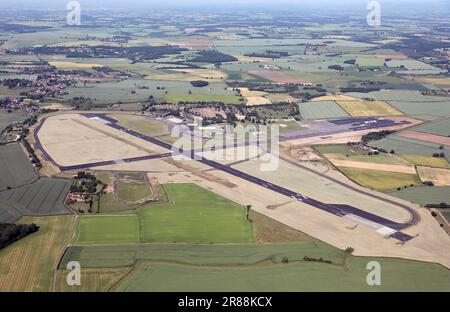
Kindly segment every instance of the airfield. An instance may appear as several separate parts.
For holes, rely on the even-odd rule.
[[[88,169],[99,172],[143,172],[163,185],[180,184],[195,184],[242,205],[250,207],[255,211],[342,249],[353,246],[356,255],[373,256],[386,256],[437,262],[446,266],[450,265],[444,249],[439,248],[438,240],[445,245],[449,240],[444,231],[423,230],[435,222],[426,211],[406,201],[366,189],[354,183],[334,169],[324,173],[324,168],[312,164],[300,166],[288,159],[282,159],[276,173],[259,171],[259,160],[249,160],[235,164],[223,164],[207,158],[207,153],[198,161],[187,159],[173,162],[170,144],[121,125],[118,120],[103,113],[65,113],[47,117],[41,121],[35,131],[37,143],[48,161],[58,166],[62,172]],[[79,133],[81,138],[88,133],[98,147],[90,148],[91,144],[83,144],[74,149],[73,133]],[[387,122],[382,120],[379,127],[400,127],[411,124],[408,120]],[[70,162],[64,160],[65,143],[71,148]],[[342,128],[341,132],[360,131],[361,124],[354,129]],[[138,222],[134,217],[123,222],[132,224]],[[53,143],[54,135],[58,136],[58,146]],[[119,119],[128,119],[125,112]],[[375,124],[367,123],[369,131]],[[135,237],[130,242],[141,241]],[[57,127],[59,131],[48,131]],[[109,243],[123,243],[114,240]],[[141,116],[137,119],[149,118]]]

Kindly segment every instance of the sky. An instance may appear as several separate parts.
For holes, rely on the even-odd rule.
[[[353,9],[365,8],[369,0],[78,0],[83,8],[90,9],[139,8],[154,9],[169,8],[167,9],[180,8],[199,8],[203,7],[214,8],[228,7],[235,8],[239,7],[278,8],[286,8],[290,7],[319,9],[322,8],[329,10],[346,8]],[[442,8],[447,10],[450,9],[450,0],[379,0],[380,3],[388,8],[399,10],[406,9],[410,10],[416,8],[418,12],[425,8],[429,9],[433,8],[436,10]],[[64,9],[67,4],[70,0],[0,0],[0,7],[5,8],[41,8]]]

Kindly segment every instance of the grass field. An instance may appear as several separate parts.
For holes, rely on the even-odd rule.
[[[319,153],[324,154],[332,154],[351,155],[355,155],[362,154],[358,151],[356,151],[352,149],[348,146],[343,144],[335,144],[331,145],[320,145],[314,146],[314,149],[318,151]]]
[[[318,259],[323,258],[337,264],[343,264],[346,256],[345,252],[315,239],[311,239],[306,241],[286,243],[275,243],[257,244],[253,243],[231,244],[173,244],[167,243],[133,244],[93,246],[71,246],[65,254],[59,267],[64,269],[69,261],[80,261],[85,268],[130,267],[137,261],[166,262],[174,262],[193,265],[209,265],[220,264],[225,266],[252,265],[267,263],[281,263],[283,256],[293,261],[303,260],[305,256]]]
[[[118,197],[123,200],[131,202],[134,202],[148,198],[152,195],[151,191],[148,184],[144,173],[118,173],[117,176],[117,187]]]
[[[7,113],[6,111],[0,110],[0,132],[4,130],[7,126],[13,123],[20,122],[26,119],[26,115],[23,113],[19,112],[15,112]],[[1,93],[0,97],[5,94],[1,92],[0,93]]]
[[[446,118],[446,119],[435,121],[415,128],[414,130],[431,134],[439,135],[444,136],[449,136],[450,134],[450,118]]]
[[[423,181],[431,181],[437,186],[450,186],[450,170],[447,169],[437,168],[426,167],[418,166],[417,171],[422,182]]]
[[[184,94],[170,93],[165,96],[166,101],[170,103],[191,102],[189,103],[206,102],[221,102],[225,104],[246,104],[244,99],[234,95],[225,95],[203,94]]]
[[[125,291],[176,291],[197,290],[210,291],[238,289],[242,291],[255,290],[259,291],[342,290],[411,290],[442,290],[449,285],[449,271],[438,265],[407,260],[354,257],[350,256],[346,259],[345,253],[333,247],[316,241],[291,244],[188,245],[182,244],[146,244],[70,247],[63,259],[60,268],[64,268],[67,262],[75,260],[83,263],[84,271],[91,275],[84,291],[93,289],[108,290],[114,282],[126,273],[126,267],[132,267],[134,262],[138,261],[136,268],[112,290]],[[367,273],[366,263],[373,260],[379,261],[383,270],[383,280],[381,288],[369,288],[365,281]],[[318,259],[332,260],[333,264],[317,263],[310,263],[302,261],[305,256]],[[283,257],[288,257],[289,264],[282,264]],[[398,277],[406,274],[406,279]],[[63,269],[58,275],[63,275]],[[191,281],[186,285],[185,280]]]
[[[379,116],[393,116],[402,115],[402,113],[388,104],[384,102],[380,101],[364,101],[360,100],[352,101],[345,101],[337,100],[337,104],[351,116],[354,117]]]
[[[446,158],[438,158],[429,156],[411,155],[401,155],[402,158],[418,166],[424,166],[440,168],[450,168],[450,164]]]
[[[57,270],[56,285],[55,290],[58,292],[106,292],[110,290],[117,282],[127,274],[131,270],[128,268],[109,268],[89,269],[83,268],[81,271],[81,285],[77,285],[71,286],[67,285],[66,278],[69,271],[65,270]]]
[[[344,167],[340,167],[339,170],[343,172],[346,176],[355,182],[363,186],[379,191],[385,192],[392,191],[400,187],[401,188],[412,185],[421,185],[420,181],[417,176],[417,175],[393,172],[374,170],[361,169]]]
[[[131,243],[140,241],[139,221],[137,215],[109,215],[107,216],[86,216],[79,218],[79,235],[77,243],[82,245],[85,244],[99,244],[122,243]]]
[[[28,224],[35,223],[40,227],[39,231],[29,236],[28,236],[0,251],[0,291],[51,291],[53,271],[57,264],[58,259],[63,249],[70,239],[70,229],[73,216],[54,216],[52,217],[25,217],[20,219],[20,223]]]
[[[143,244],[96,246],[72,246],[64,256],[60,268],[64,268],[68,261],[80,261],[86,269],[103,267],[106,272],[111,271],[105,268],[115,268],[117,275],[124,271],[124,267],[133,268],[133,263],[137,261],[136,268],[111,290],[120,291],[259,291],[305,291],[309,290],[324,291],[337,290],[390,291],[449,290],[450,272],[440,265],[407,260],[373,257],[369,258],[349,256],[342,251],[316,240],[293,243],[260,244],[191,245],[185,244]],[[382,285],[375,288],[368,286],[366,282],[367,271],[366,266],[368,261],[379,261],[382,269]],[[330,260],[332,264],[304,261],[305,256],[310,258]],[[104,284],[110,286],[111,279],[107,279]],[[285,256],[289,263],[282,263]]]
[[[247,242],[254,242],[254,237],[252,225],[245,217],[245,208],[213,193],[193,184],[169,184],[164,186],[168,194],[170,202],[166,203],[153,203],[137,207],[136,213],[112,215],[90,216],[80,218],[78,244],[96,244],[134,242],[179,242],[202,243]]]
[[[396,155],[414,155],[430,157],[435,153],[445,153],[445,158],[450,159],[450,155],[449,153],[450,147],[444,146],[444,148],[440,150],[440,145],[429,142],[422,141],[414,139],[402,137],[394,134],[387,137],[378,141],[373,142],[368,145],[374,147],[383,148],[388,151],[393,150],[395,151]]]
[[[38,178],[38,176],[28,158],[24,152],[20,144],[16,143],[5,145],[0,146],[0,190],[4,190],[8,187],[14,187],[29,183]]]
[[[164,204],[158,204],[146,209],[140,209],[141,223],[143,236],[143,240],[149,242],[183,242],[202,243],[225,242],[250,242],[254,240],[252,225],[246,220],[244,208],[224,198],[193,184],[169,184],[164,186],[169,195],[170,203]]]
[[[391,193],[393,195],[400,198],[416,203],[423,205],[430,204],[439,204],[444,202],[449,204],[450,200],[449,196],[450,192],[450,186],[435,186],[431,187],[427,186],[415,186],[417,187],[409,188],[404,190],[398,191]]]
[[[395,259],[376,259],[382,267],[382,285],[376,288],[368,286],[366,281],[367,271],[366,264],[373,259],[357,258],[352,258],[351,263],[346,267],[315,263],[293,263],[268,266],[234,267],[197,267],[175,264],[142,264],[117,287],[116,291],[249,291],[400,291],[425,291],[450,289],[450,273],[444,268],[438,265]],[[184,284],[185,280],[189,280],[189,285]]]
[[[67,195],[71,184],[70,180],[51,178],[41,177],[39,180],[29,185],[27,185],[11,190],[0,192],[0,198],[15,202],[22,206],[32,215],[42,215],[65,214],[69,213],[64,204]]]
[[[130,129],[134,130],[146,135],[159,136],[164,135],[169,133],[167,125],[160,121],[152,119],[147,118],[142,116],[123,114],[110,114],[109,116],[117,120],[119,124]]]
[[[314,147],[315,149],[327,158],[332,161],[333,159],[369,163],[379,164],[394,165],[408,165],[408,162],[394,155],[386,154],[381,153],[377,155],[370,155],[366,154],[360,150],[358,150],[346,145],[319,145]]]
[[[339,118],[350,117],[339,105],[337,105],[335,101],[320,101],[318,102],[314,102],[300,103],[299,108],[301,117],[305,119],[320,119],[335,118]]]

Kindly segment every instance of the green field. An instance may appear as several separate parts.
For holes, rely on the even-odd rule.
[[[450,289],[450,273],[443,267],[431,264],[427,265],[418,262],[395,259],[375,259],[380,263],[382,270],[382,285],[378,287],[369,286],[366,281],[367,271],[366,264],[373,259],[353,258],[348,267],[335,266],[317,263],[293,263],[270,266],[256,266],[239,268],[207,267],[195,267],[176,264],[143,264],[125,279],[115,290],[120,291],[241,291],[396,291],[441,291]],[[189,281],[188,285],[184,281]]]
[[[168,194],[170,202],[166,203],[153,203],[137,207],[133,214],[112,216],[108,215],[85,217],[80,218],[79,234],[79,244],[135,242],[181,242],[202,243],[235,242],[254,242],[254,237],[252,224],[246,220],[245,211],[243,207],[198,186],[191,184],[169,184],[164,186]]]
[[[420,166],[424,166],[440,168],[450,168],[450,164],[448,160],[445,158],[440,158],[428,156],[412,155],[401,155],[402,158],[416,165]]]
[[[61,262],[60,268],[65,268],[67,263],[74,260],[82,262],[84,268],[117,267],[131,267],[135,261],[168,262],[173,261],[193,265],[210,265],[219,264],[230,266],[261,264],[266,262],[273,263],[280,263],[283,257],[287,257],[292,261],[302,260],[305,256],[313,258],[329,260],[337,264],[343,264],[346,254],[340,250],[322,242],[314,239],[307,241],[292,243],[276,243],[258,244],[252,243],[230,244],[183,244],[153,243],[93,246],[73,246],[68,249]]]
[[[118,197],[123,200],[131,202],[134,202],[148,198],[152,195],[152,193],[145,177],[145,173],[118,173],[117,176],[117,187]]]
[[[374,56],[361,56],[356,59],[356,64],[360,67],[383,67],[384,65],[384,60]]]
[[[186,102],[190,103],[207,102],[221,102],[225,104],[246,104],[244,99],[234,95],[226,95],[204,94],[186,94],[174,93],[170,93],[165,96],[165,100],[170,103],[175,103]]]
[[[317,119],[340,118],[350,117],[336,102],[332,101],[322,101],[318,102],[314,102],[300,103],[299,106],[300,114],[303,119]]]
[[[441,145],[428,142],[403,137],[396,135],[391,135],[387,137],[378,141],[372,142],[371,141],[370,146],[384,149],[388,151],[394,150],[396,155],[415,155],[431,157],[435,153],[444,153],[446,158],[450,160],[450,147],[445,146],[441,151],[440,146]]]
[[[109,116],[116,119],[120,125],[139,132],[146,135],[157,136],[165,135],[169,133],[167,125],[161,121],[144,117],[143,116],[123,114],[109,114]]]
[[[29,183],[37,179],[38,176],[34,168],[23,150],[21,145],[17,143],[5,145],[0,146],[0,190],[4,190],[10,187],[15,187]]]
[[[65,199],[70,189],[71,181],[69,180],[53,178],[42,177],[34,183],[10,190],[0,192],[0,198],[14,202],[21,206],[31,215],[43,215],[68,214],[69,212],[65,206]]]
[[[149,242],[185,242],[202,243],[225,242],[250,242],[254,240],[252,225],[245,219],[245,209],[241,206],[234,203],[218,195],[192,184],[169,184],[164,186],[169,195],[170,203],[153,205],[150,209],[139,209],[142,225],[143,240]]]
[[[358,150],[346,145],[319,145],[314,147],[316,150],[326,157],[327,157],[327,154],[332,154],[333,158],[341,160],[345,160],[359,162],[373,163],[378,164],[401,165],[408,165],[408,162],[394,155],[386,154],[381,153],[377,155],[369,155],[360,150]]]
[[[393,172],[352,168],[344,167],[339,167],[339,170],[345,174],[348,178],[361,185],[375,190],[385,192],[392,191],[398,188],[402,188],[406,186],[415,185],[421,185],[420,181],[417,175]]]
[[[422,132],[438,135],[445,136],[449,136],[450,134],[450,118],[446,118],[446,119],[435,121],[434,122],[419,126],[414,129],[415,130]]]
[[[82,245],[85,244],[99,244],[122,243],[128,243],[139,242],[139,223],[137,215],[109,215],[107,216],[84,216],[79,219],[79,235],[77,243]]]
[[[9,113],[5,111],[1,110],[0,111],[0,132],[4,130],[7,126],[13,123],[20,122],[26,119],[26,115],[24,113],[20,112],[13,112]],[[3,95],[0,91],[0,97]]]
[[[71,231],[73,216],[50,216],[46,217],[23,217],[16,223],[25,224],[36,223],[40,228],[38,231],[16,242],[0,251],[0,292],[12,291],[21,292],[49,292],[52,288],[53,272],[64,249],[71,239]]]
[[[80,261],[85,269],[98,268],[111,272],[114,267],[117,273],[124,272],[125,267],[131,268],[137,260],[137,266],[111,289],[117,291],[331,291],[426,291],[450,289],[450,271],[440,265],[409,260],[372,257],[359,257],[351,256],[340,250],[317,240],[305,242],[294,243],[260,244],[191,245],[183,244],[141,244],[98,246],[71,246],[65,254],[59,268],[64,269],[68,261]],[[366,282],[367,271],[366,266],[369,261],[378,261],[382,269],[382,285],[377,287],[369,287]],[[305,257],[330,261],[332,263],[325,263],[305,261]],[[104,284],[111,286],[109,278]]]
[[[436,204],[445,203],[450,204],[450,196],[449,198],[450,190],[450,186],[415,186],[417,187],[410,188],[394,192],[390,194],[400,198],[416,203],[423,205],[430,204]]]
[[[324,154],[334,154],[351,155],[355,155],[362,154],[358,151],[353,150],[351,147],[343,144],[334,144],[332,145],[320,145],[314,146],[314,149],[318,151],[319,153]]]

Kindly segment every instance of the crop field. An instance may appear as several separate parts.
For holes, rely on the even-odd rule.
[[[429,156],[411,155],[402,155],[401,157],[409,162],[414,164],[418,166],[423,166],[441,168],[450,168],[450,164],[446,158],[438,158]]]
[[[21,206],[32,215],[44,215],[67,214],[69,213],[64,204],[67,195],[72,181],[62,179],[41,177],[39,180],[29,185],[22,186],[16,189],[0,192],[0,198],[14,202]]]
[[[225,104],[245,104],[244,98],[239,97],[235,95],[229,95],[207,94],[186,94],[174,93],[170,93],[165,96],[166,101],[170,103],[175,103],[186,102],[190,103],[207,102],[221,102]]]
[[[371,101],[356,97],[357,96],[350,96],[353,94],[349,93],[348,94],[338,95],[330,95],[313,98],[311,102],[332,101],[338,104],[343,111],[347,114],[353,117],[382,116],[399,116],[404,114],[384,101],[376,100]]]
[[[371,164],[388,165],[409,166],[408,162],[401,159],[397,157],[386,154],[371,155],[349,154],[344,155],[342,154],[323,154],[324,156],[332,161],[337,160],[358,162]]]
[[[54,66],[60,69],[91,69],[94,67],[101,67],[101,65],[100,64],[88,63],[84,63],[66,62],[50,62],[48,63],[52,66]]]
[[[426,96],[417,91],[405,90],[385,90],[381,91],[375,91],[367,93],[358,93],[356,92],[346,93],[347,96],[356,97],[363,99],[366,98],[371,98],[375,100],[383,101],[387,101],[412,102],[417,102],[423,104],[423,102],[448,102],[448,98],[440,96]],[[429,103],[425,104],[428,105]]]
[[[26,115],[20,112],[14,112],[8,113],[4,111],[0,110],[0,132],[4,130],[7,126],[13,123],[20,122],[26,119]]]
[[[203,94],[207,97],[213,95],[219,97],[223,95],[233,96],[234,93],[226,90],[226,83],[210,83],[208,87],[204,88],[194,88],[189,81],[174,81],[160,80],[138,79],[131,79],[117,82],[106,82],[84,85],[79,83],[76,86],[67,88],[68,95],[64,95],[64,99],[68,101],[75,97],[81,97],[90,98],[95,105],[104,106],[108,104],[117,104],[133,102],[146,102],[151,94],[157,100],[165,100],[167,94],[184,94],[189,95],[189,91],[192,91],[193,95],[199,95]]]
[[[118,173],[117,176],[117,189],[118,197],[123,200],[131,202],[135,202],[141,200],[143,200],[151,196],[152,194],[146,179],[144,173]]]
[[[344,167],[338,168],[350,179],[363,186],[379,191],[383,192],[387,192],[392,191],[398,188],[408,187],[412,185],[420,185],[421,183],[416,174],[412,174],[396,172],[392,172],[377,170],[364,169]]]
[[[357,57],[356,62],[356,64],[360,67],[383,67],[384,65],[384,60],[378,57],[374,56],[360,56],[362,57]]]
[[[354,170],[368,169],[372,171],[380,171],[380,174],[386,174],[386,172],[397,172],[399,173],[416,175],[416,169],[411,163],[395,155],[381,153],[377,155],[369,155],[360,150],[351,147],[346,145],[327,145],[323,146],[315,146],[315,149],[321,153],[326,158],[337,168],[345,173],[345,169],[356,169]],[[353,180],[352,176],[353,172],[348,172],[348,177]]]
[[[100,244],[123,243],[132,243],[139,242],[139,221],[137,215],[105,215],[103,216],[84,216],[79,219],[79,235],[77,243],[81,245],[88,244]]]
[[[426,156],[431,157],[435,153],[440,153],[444,152],[447,159],[450,159],[450,154],[447,152],[450,148],[446,146],[441,150],[440,145],[418,140],[413,139],[409,138],[405,138],[397,135],[390,135],[390,136],[369,144],[372,146],[380,148],[383,148],[388,151],[394,150],[397,155],[415,155]]]
[[[386,65],[391,68],[400,68],[405,70],[397,71],[400,73],[407,72],[405,73],[418,74],[438,74],[442,72],[442,70],[438,68],[428,64],[415,60],[391,60],[393,61],[386,62]]]
[[[444,136],[448,137],[450,134],[450,118],[446,118],[446,119],[434,121],[434,122],[419,126],[420,127],[413,128],[416,130],[422,132],[431,134]]]
[[[5,200],[0,197],[0,223],[12,223],[20,218],[22,215],[20,210],[22,207],[16,203],[9,201]]]
[[[445,145],[450,146],[450,137],[443,136],[431,134],[429,134],[417,131],[409,130],[405,130],[407,131],[402,131],[399,135],[403,137],[419,140],[432,143]]]
[[[417,171],[422,182],[423,181],[430,181],[434,183],[434,185],[439,186],[450,186],[450,170],[438,168],[424,167],[419,166],[418,168],[417,166]]]
[[[137,213],[122,215],[106,215],[91,217],[81,217],[80,222],[79,244],[91,244],[131,242],[180,242],[203,243],[234,242],[254,242],[254,237],[252,224],[246,220],[244,208],[224,198],[193,184],[169,184],[164,186],[169,196],[170,203],[153,203],[137,207]]]
[[[303,119],[319,119],[340,118],[350,117],[339,105],[337,105],[335,101],[321,101],[317,102],[316,101],[312,102],[300,103],[299,106],[300,114]]]
[[[199,267],[176,264],[142,264],[121,283],[115,290],[120,291],[251,291],[374,291],[361,276],[366,276],[367,272],[366,266],[368,260],[363,258],[352,258],[350,264],[346,267],[315,263],[294,263],[274,265],[268,267],[260,266],[223,268],[219,266],[207,267]],[[383,283],[376,291],[396,291],[438,290],[449,289],[449,274],[445,268],[433,264],[425,265],[421,263],[396,259],[377,259],[383,269]],[[189,280],[189,285],[183,284],[185,280]]]
[[[117,283],[128,273],[129,273],[130,269],[125,267],[126,268],[109,268],[91,269],[83,268],[81,271],[81,285],[68,286],[66,279],[69,271],[65,270],[58,270],[56,278],[56,285],[55,290],[58,292],[107,292]]]
[[[406,115],[426,120],[431,120],[438,119],[450,114],[450,102],[447,97],[431,96],[424,96],[418,92],[403,90],[393,90],[391,91],[380,91],[365,93],[348,93],[348,95],[363,98],[373,98],[373,99],[386,102],[399,111]]]
[[[74,216],[54,216],[52,217],[25,217],[20,220],[20,223],[28,224],[33,223],[37,224],[40,228],[38,232],[24,238],[0,251],[0,291],[51,291],[53,272],[57,264],[58,258],[69,241],[71,224]]]
[[[234,244],[169,244],[165,243],[108,245],[96,246],[73,246],[69,247],[60,264],[60,268],[65,268],[69,261],[80,261],[85,268],[117,267],[131,267],[136,260],[158,262],[172,261],[194,265],[213,265],[218,263],[230,266],[236,266],[240,264],[249,265],[267,262],[280,262],[285,255],[292,261],[301,260],[306,256],[317,259],[321,258],[342,264],[346,254],[342,251],[322,242],[314,240],[293,243],[259,244],[250,243]]]
[[[426,186],[418,186],[398,191],[391,193],[391,195],[422,205],[431,204],[449,203],[450,186],[432,186],[434,187]]]
[[[137,267],[112,289],[118,291],[187,291],[230,291],[236,289],[240,291],[269,291],[346,290],[371,290],[367,285],[365,278],[367,274],[366,266],[369,258],[349,256],[342,251],[318,241],[293,243],[263,244],[190,245],[184,244],[144,244],[93,246],[73,246],[68,249],[59,267],[63,269],[68,261],[80,261],[84,268],[114,268],[123,272],[123,267],[131,267],[137,259]],[[370,257],[370,260],[379,261],[383,268],[383,277],[382,290],[423,290],[442,289],[449,286],[449,273],[445,268],[435,264],[396,259]],[[304,261],[305,257],[328,260],[333,264]],[[282,262],[283,258],[288,259],[288,264]],[[188,279],[190,284],[183,283]]]
[[[14,187],[26,184],[36,180],[38,176],[34,168],[23,150],[21,145],[17,143],[5,145],[0,146],[0,190],[4,190],[8,187]]]
[[[379,116],[395,116],[402,115],[402,113],[388,104],[384,102],[380,101],[364,101],[360,100],[352,101],[345,101],[337,100],[337,104],[351,116],[354,117]]]
[[[284,83],[282,84],[289,83],[299,83],[304,82],[292,76],[288,73],[273,71],[269,71],[258,70],[254,71],[249,71],[249,74],[269,80],[270,80],[277,83]]]

